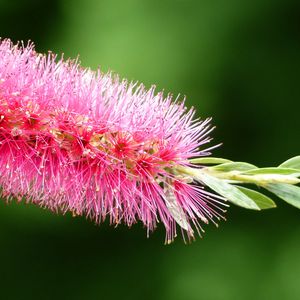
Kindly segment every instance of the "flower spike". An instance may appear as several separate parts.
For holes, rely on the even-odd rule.
[[[242,183],[250,183],[262,186],[295,206],[299,205],[298,187],[293,186],[299,182],[299,158],[290,159],[285,165],[268,171],[246,163],[234,163],[228,160],[207,157],[214,147],[206,148],[211,130],[210,119],[194,120],[195,109],[186,109],[184,101],[173,100],[171,95],[164,97],[162,93],[156,93],[154,87],[147,90],[141,85],[122,80],[110,73],[105,74],[82,68],[77,61],[58,59],[54,54],[43,55],[36,53],[33,43],[13,45],[10,40],[0,40],[0,184],[2,196],[8,200],[15,198],[36,204],[56,212],[70,212],[74,215],[83,215],[99,223],[109,218],[111,224],[125,223],[129,226],[137,222],[142,222],[149,232],[155,229],[159,221],[166,227],[166,243],[171,242],[176,237],[178,229],[190,240],[194,238],[195,231],[201,234],[203,224],[211,222],[215,224],[224,217],[227,200],[244,207],[254,209],[274,207],[274,202],[264,195],[238,186]],[[205,190],[204,185],[217,193]]]

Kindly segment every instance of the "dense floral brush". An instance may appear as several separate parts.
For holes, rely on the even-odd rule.
[[[35,52],[33,45],[14,45],[8,40],[1,40],[0,45],[0,183],[2,196],[8,200],[13,198],[22,199],[61,213],[70,211],[75,215],[84,215],[99,223],[109,216],[111,224],[125,223],[129,226],[138,221],[142,222],[149,233],[162,221],[166,229],[166,242],[172,241],[179,227],[189,240],[194,237],[195,230],[201,235],[202,223],[215,223],[224,216],[227,200],[243,207],[257,210],[276,206],[272,200],[256,191],[242,187],[240,183],[251,183],[265,188],[293,205],[300,207],[300,188],[295,186],[300,180],[300,156],[293,158],[276,168],[259,168],[249,164],[208,157],[210,149],[205,146],[211,140],[208,136],[211,131],[210,120],[194,120],[194,109],[188,110],[182,102],[172,100],[170,95],[165,98],[162,93],[155,93],[153,88],[147,90],[141,85],[120,80],[115,76],[81,68],[76,61],[57,61],[54,55],[40,55]],[[203,189],[207,185],[210,191]]]

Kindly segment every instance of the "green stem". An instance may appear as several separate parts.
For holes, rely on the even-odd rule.
[[[261,186],[265,186],[271,183],[277,183],[296,184],[300,183],[300,179],[297,178],[290,175],[274,174],[263,174],[249,175],[243,174],[239,171],[233,171],[227,172],[215,171],[208,167],[202,168],[195,168],[179,166],[176,169],[178,173],[184,174],[190,176],[195,179],[201,179],[201,176],[206,174],[220,179],[231,181],[238,183],[248,183],[255,184]]]

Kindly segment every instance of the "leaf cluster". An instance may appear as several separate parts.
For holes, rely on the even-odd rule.
[[[284,162],[277,167],[258,168],[257,166],[243,162],[236,162],[221,158],[216,158],[212,157],[191,159],[190,162],[193,164],[201,165],[202,167],[197,174],[196,179],[232,203],[245,208],[257,210],[267,209],[276,207],[275,203],[271,198],[260,192],[252,188],[240,186],[246,184],[251,184],[263,189],[267,190],[288,203],[300,209],[300,187],[296,185],[300,182],[300,156],[296,156]]]

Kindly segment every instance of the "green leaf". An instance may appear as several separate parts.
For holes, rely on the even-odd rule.
[[[165,195],[164,199],[166,203],[166,206],[168,210],[176,222],[184,229],[188,231],[189,231],[190,227],[185,214],[182,208],[178,203],[176,199],[176,197],[174,193],[173,188],[171,185],[167,185],[164,189]]]
[[[209,157],[199,157],[201,158],[196,158],[188,160],[192,163],[197,164],[220,164],[228,162],[232,162],[230,160],[221,158]]]
[[[248,163],[242,162],[227,162],[229,163],[225,163],[212,167],[210,167],[210,169],[222,172],[239,171],[244,171],[256,169],[258,168],[254,165]]]
[[[257,204],[260,209],[267,209],[276,207],[276,205],[274,201],[268,197],[254,190],[249,189],[244,187],[238,186],[236,186],[239,190],[245,194],[250,198]]]
[[[300,208],[300,188],[296,186],[288,184],[278,183],[280,184],[270,184],[264,187],[266,188],[266,189],[275,194],[280,198],[287,202],[288,203],[298,208]]]
[[[300,156],[296,156],[284,162],[280,165],[279,166],[279,167],[284,168],[289,168],[296,169],[300,170]]]
[[[216,192],[225,198],[232,203],[245,208],[249,209],[260,210],[259,206],[249,197],[238,189],[238,188],[220,179],[218,179],[209,175],[205,174],[200,174],[197,179],[199,180]]]
[[[300,176],[300,170],[289,168],[282,168],[276,167],[278,168],[271,167],[267,167],[269,168],[262,168],[251,170],[249,170],[245,172],[242,173],[245,174],[249,175],[266,174],[272,174],[289,175],[296,175]]]

